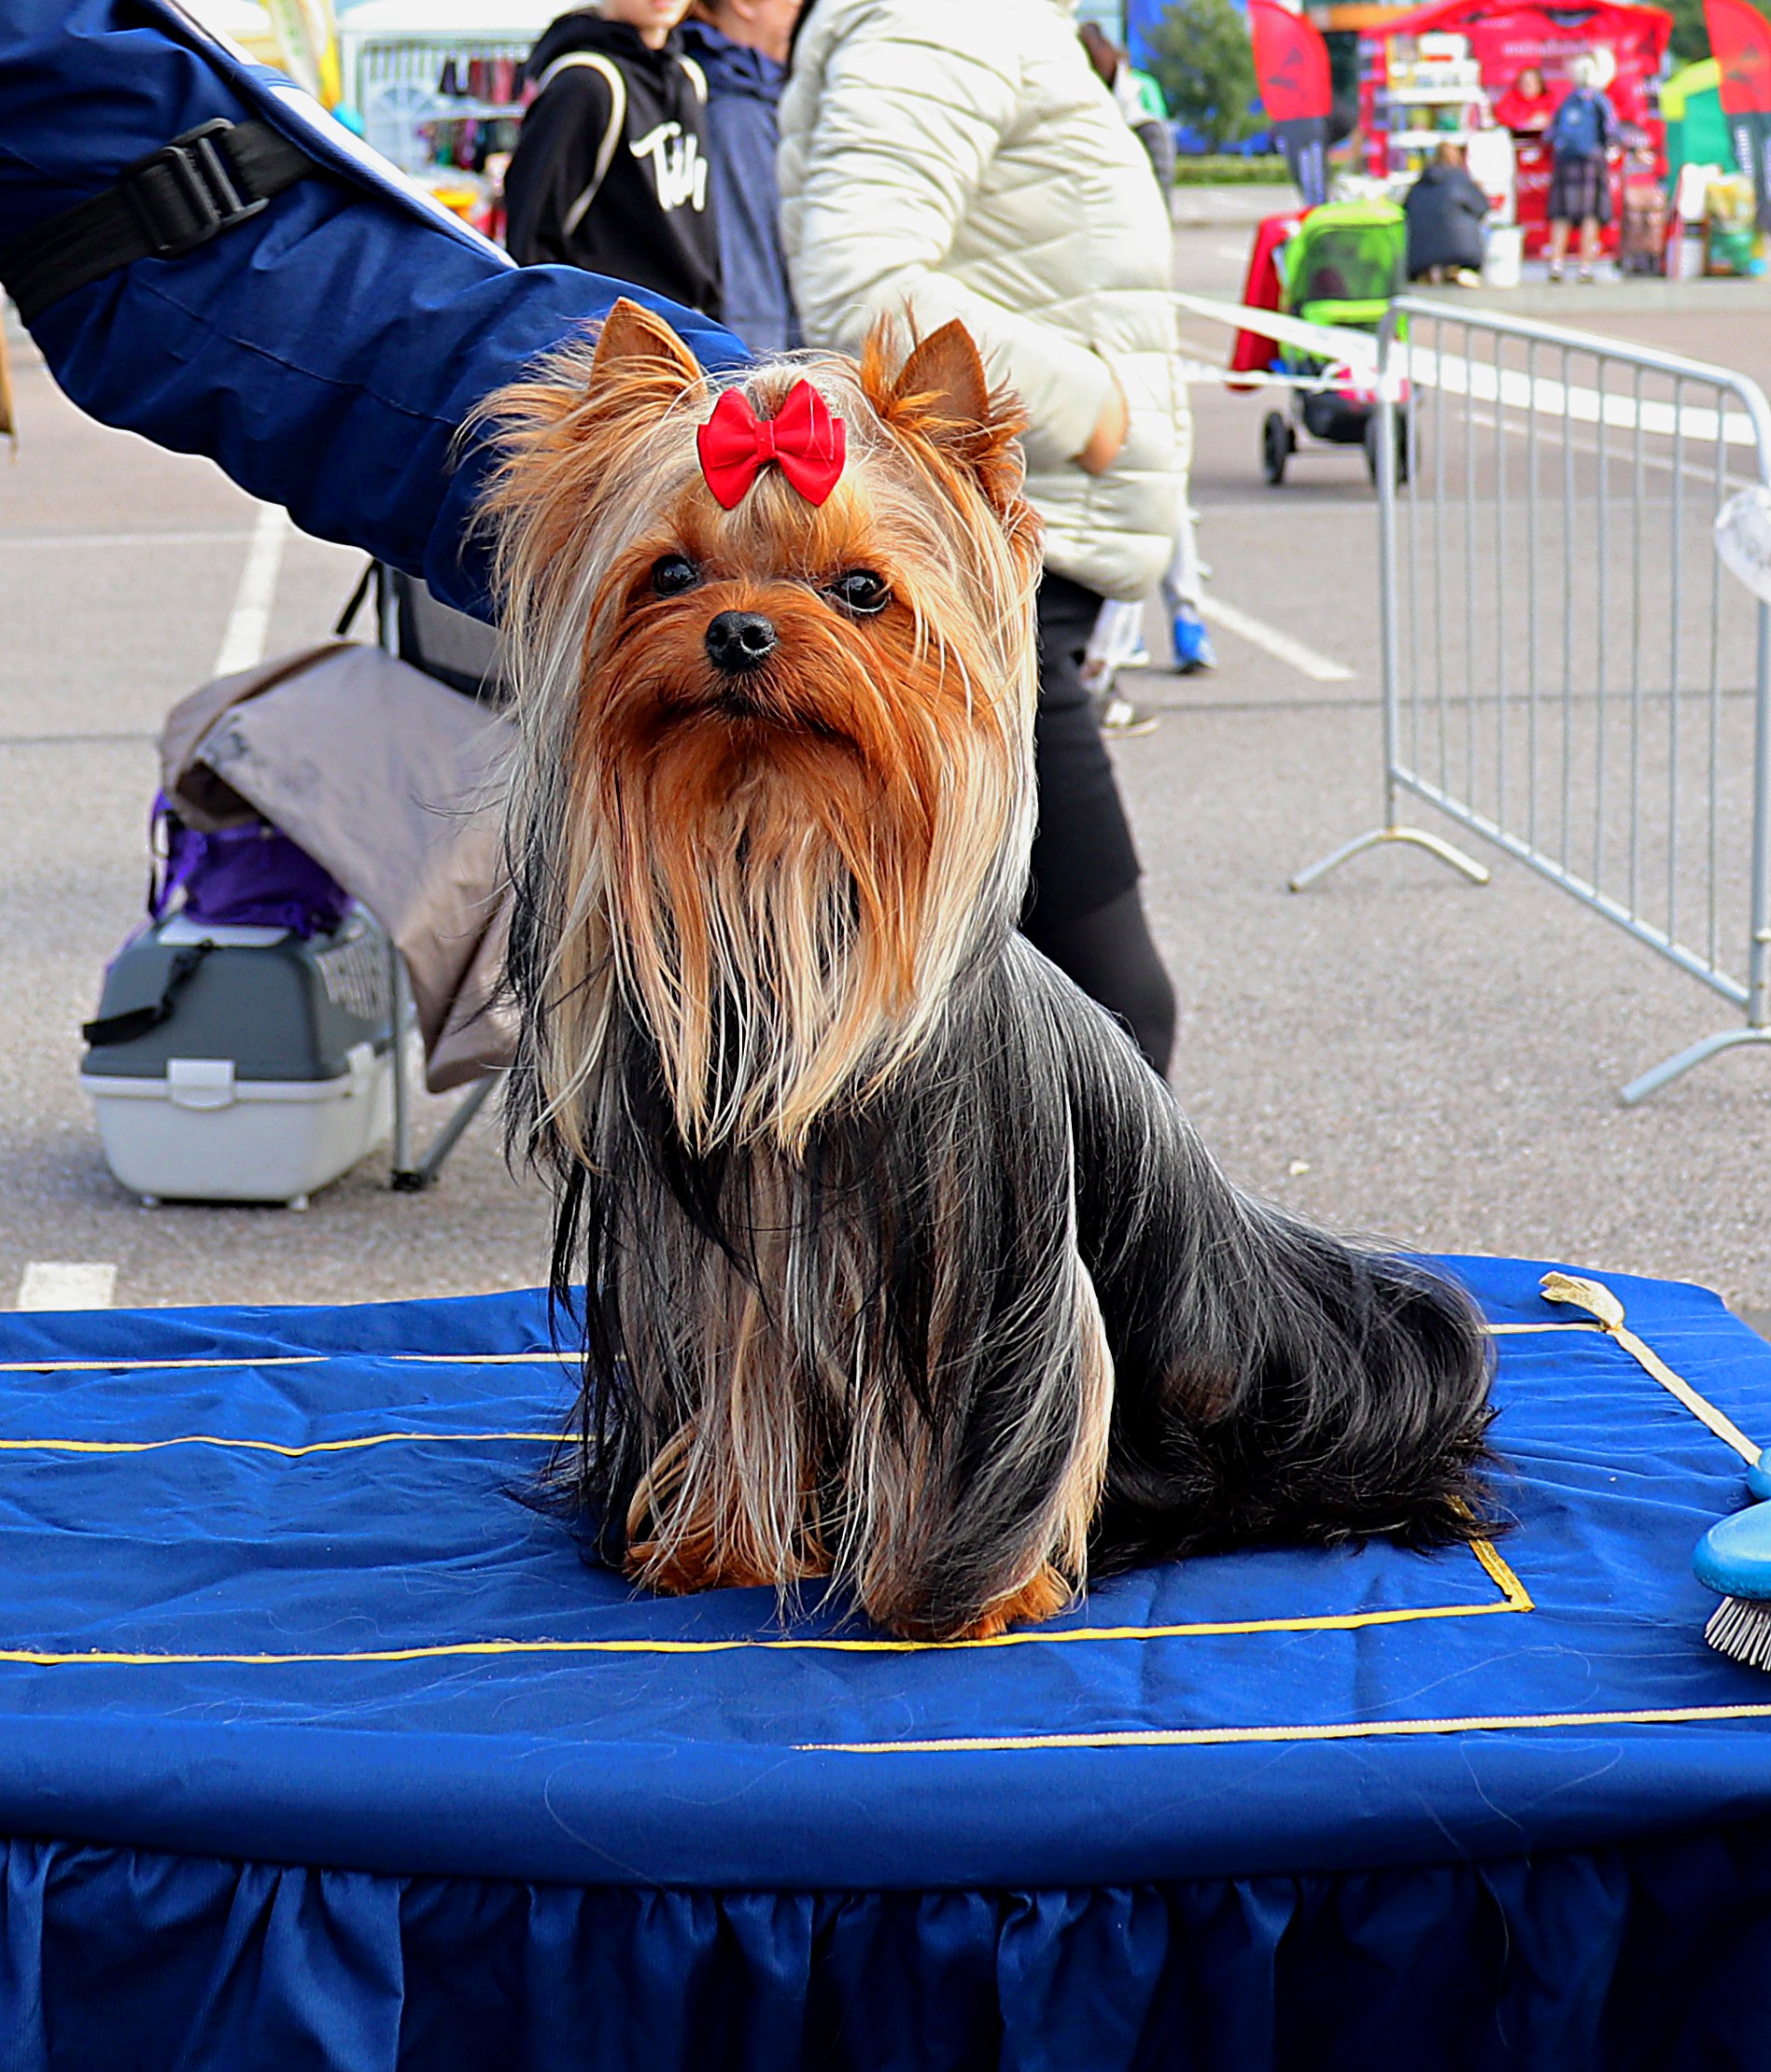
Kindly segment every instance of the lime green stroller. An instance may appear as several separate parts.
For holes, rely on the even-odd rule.
[[[1280,277],[1280,308],[1305,323],[1375,331],[1405,281],[1406,227],[1403,210],[1389,203],[1365,202],[1324,204],[1306,213],[1296,232],[1272,254]],[[1292,390],[1289,412],[1271,411],[1264,419],[1261,449],[1263,470],[1269,483],[1282,483],[1287,462],[1299,449],[1300,430],[1328,444],[1363,446],[1371,481],[1378,480],[1377,397],[1371,371],[1291,346],[1276,347],[1271,371],[1321,381],[1323,387]],[[1407,480],[1411,444],[1405,388],[1399,412],[1396,464],[1398,480]]]

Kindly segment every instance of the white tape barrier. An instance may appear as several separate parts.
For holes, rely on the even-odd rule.
[[[1260,371],[1232,371],[1219,365],[1185,357],[1176,362],[1179,380],[1189,385],[1223,384],[1236,387],[1293,389],[1309,393],[1322,392],[1338,385],[1331,377],[1282,374]],[[0,537],[0,546],[7,543]]]
[[[1757,446],[1752,421],[1745,413],[1645,399],[1638,408],[1633,397],[1562,383],[1451,353],[1413,345],[1399,348],[1391,362],[1395,374],[1422,388],[1434,388],[1472,400],[1535,411],[1539,416],[1630,431],[1639,428],[1648,436],[1680,437],[1697,446]],[[1177,292],[1174,301],[1187,311],[1318,356],[1337,358],[1375,379],[1379,345],[1374,334],[1339,327],[1312,325],[1280,314]],[[1218,370],[1213,377],[1218,381],[1250,379]]]
[[[1262,310],[1178,292],[1172,299],[1185,311],[1296,347],[1315,357],[1338,358],[1351,366],[1375,371],[1378,362],[1378,341],[1372,332],[1340,327],[1311,324],[1275,311]]]

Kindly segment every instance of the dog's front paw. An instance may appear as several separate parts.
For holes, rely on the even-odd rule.
[[[621,1565],[628,1579],[663,1595],[685,1595],[718,1589],[775,1588],[828,1577],[831,1559],[819,1541],[808,1538],[795,1547],[783,1574],[778,1573],[759,1559],[734,1548],[727,1537],[704,1530],[681,1535],[665,1547],[655,1541],[630,1543]]]
[[[977,1622],[957,1637],[970,1641],[995,1638],[1012,1625],[1041,1622],[1065,1610],[1074,1597],[1073,1586],[1052,1563],[1047,1562],[1019,1589],[990,1605]]]
[[[649,1543],[629,1545],[622,1567],[629,1579],[661,1595],[683,1595],[722,1589],[778,1588],[783,1580],[757,1560],[724,1543],[709,1530],[681,1535],[667,1546]],[[799,1580],[797,1572],[788,1580]]]

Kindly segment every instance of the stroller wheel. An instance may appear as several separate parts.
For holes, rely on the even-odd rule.
[[[1276,486],[1283,483],[1286,462],[1295,446],[1295,440],[1290,427],[1283,414],[1275,410],[1266,413],[1262,428],[1261,452],[1263,472],[1268,483]]]

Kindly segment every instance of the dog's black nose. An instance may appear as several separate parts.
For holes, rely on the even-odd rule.
[[[714,666],[724,672],[736,673],[755,669],[763,665],[778,645],[779,636],[771,621],[760,613],[728,610],[716,614],[706,630],[705,646]]]

